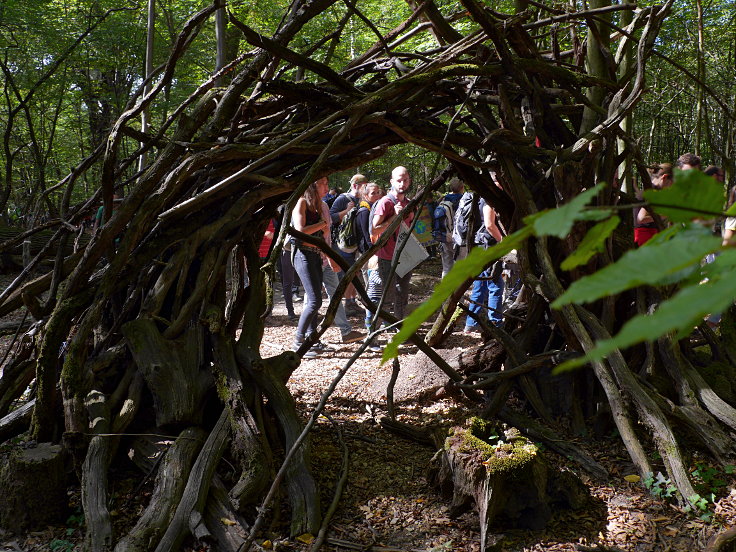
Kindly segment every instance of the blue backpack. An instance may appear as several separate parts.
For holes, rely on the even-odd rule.
[[[448,200],[444,200],[434,209],[433,216],[433,235],[436,240],[448,243],[452,243],[453,239],[452,238],[454,227],[455,210],[452,202]],[[441,235],[444,234],[445,239],[441,241]]]
[[[473,192],[465,192],[461,198],[454,215],[454,226],[452,230],[452,240],[456,245],[461,246],[468,245],[468,236],[474,236],[481,220],[478,202]]]

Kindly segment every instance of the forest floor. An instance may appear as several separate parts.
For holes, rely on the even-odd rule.
[[[380,365],[380,353],[365,352],[351,367],[336,388],[312,434],[312,462],[325,512],[333,498],[347,450],[347,482],[322,549],[326,551],[425,552],[459,551],[472,552],[480,550],[478,515],[472,511],[454,520],[449,517],[450,499],[429,486],[425,474],[436,451],[385,431],[378,422],[386,413],[386,390],[391,371],[390,364]],[[736,523],[736,479],[711,468],[709,459],[692,452],[694,470],[698,468],[703,489],[716,494],[710,522],[687,513],[669,501],[656,497],[639,483],[629,481],[634,470],[621,441],[613,435],[606,439],[575,441],[610,472],[608,482],[593,481],[578,466],[551,451],[544,451],[553,465],[564,466],[578,474],[590,491],[589,505],[579,511],[557,510],[544,531],[512,530],[496,524],[491,529],[492,551],[656,551],[687,552],[705,550],[711,537]],[[471,404],[460,403],[438,392],[445,379],[411,359],[417,353],[415,346],[402,346],[400,359],[402,370],[394,391],[397,420],[418,425],[458,425],[475,413]],[[323,339],[337,350],[303,362],[287,382],[306,420],[343,365],[357,349],[359,344],[341,345],[337,328],[329,328]],[[81,551],[80,517],[71,516],[65,525],[15,536],[0,529],[0,552]],[[281,296],[278,292],[273,312],[268,318],[261,353],[265,358],[291,348],[296,324],[288,320]],[[112,512],[116,530],[123,531],[147,498],[131,495],[138,483],[134,480],[118,485]],[[258,543],[276,550],[307,551],[312,536],[286,539],[288,513],[274,520]],[[410,303],[414,305],[424,301],[439,279],[439,261],[429,260],[413,276]],[[439,351],[446,359],[478,344],[479,337],[455,332]],[[79,497],[78,486],[68,489],[73,512]],[[0,338],[0,353],[4,353],[10,338]],[[667,483],[654,483],[653,490],[666,492]],[[362,327],[363,319],[350,318],[357,330]],[[564,421],[555,430],[565,435]],[[208,548],[187,546],[184,550],[204,550]]]

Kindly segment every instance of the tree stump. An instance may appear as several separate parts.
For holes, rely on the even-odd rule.
[[[65,520],[67,516],[67,504],[66,481],[63,456],[61,446],[48,443],[42,443],[33,448],[18,449],[12,452],[7,462],[0,470],[0,527],[15,533],[21,533],[29,530],[43,528],[50,524]],[[39,492],[39,485],[43,487],[43,492]]]
[[[719,533],[711,539],[705,552],[736,552],[736,527],[730,527]]]
[[[542,529],[550,518],[554,507],[560,505],[576,509],[584,506],[589,496],[587,489],[572,472],[553,470],[541,455],[536,445],[522,435],[514,428],[503,430],[494,424],[478,418],[471,418],[466,427],[456,427],[445,441],[444,448],[441,452],[440,466],[430,473],[430,479],[434,485],[452,493],[450,517],[457,517],[474,505],[480,514],[481,552],[485,551],[488,528],[496,516],[502,516],[506,526],[530,529]]]

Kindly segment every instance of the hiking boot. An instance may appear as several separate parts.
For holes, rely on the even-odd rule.
[[[296,314],[293,312],[287,314],[288,320],[291,322],[298,322],[300,317]]]
[[[346,334],[342,334],[341,342],[345,344],[352,343],[363,340],[365,336],[364,334],[355,330],[352,330]]]

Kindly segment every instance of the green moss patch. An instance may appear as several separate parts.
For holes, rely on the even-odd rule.
[[[488,473],[508,473],[524,466],[535,458],[538,450],[536,445],[513,429],[502,432],[491,422],[477,418],[472,418],[468,421],[467,428],[455,428],[452,435],[446,441],[445,448],[456,448],[458,452],[479,456],[478,460],[484,465]]]

